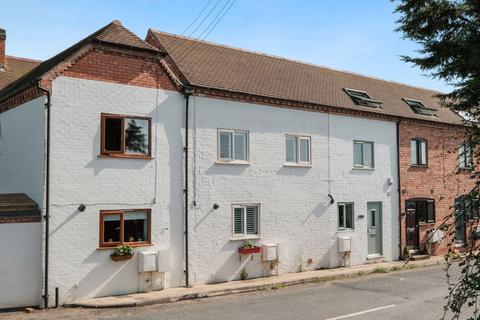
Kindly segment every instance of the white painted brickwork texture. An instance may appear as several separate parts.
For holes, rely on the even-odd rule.
[[[40,97],[8,111],[0,114],[0,193],[25,193],[42,207],[44,195],[44,171],[45,166],[44,157],[45,151],[44,136],[44,109],[45,97]]]
[[[194,283],[216,282],[238,279],[244,267],[251,278],[271,274],[270,265],[261,263],[261,255],[239,261],[238,249],[244,241],[232,240],[232,204],[260,203],[260,237],[255,243],[279,243],[279,272],[287,272],[337,266],[341,263],[337,248],[337,237],[347,235],[352,236],[352,253],[350,261],[351,265],[365,263],[367,258],[367,201],[383,202],[383,255],[386,260],[398,259],[398,237],[396,151],[395,123],[365,119],[286,109],[199,97],[195,97],[191,114],[192,132],[191,146],[196,155],[191,167],[193,172],[190,177],[191,202],[190,245],[192,279]],[[250,165],[217,164],[217,128],[249,130],[250,144]],[[312,152],[312,167],[284,167],[285,151],[285,134],[295,134],[311,136]],[[373,141],[375,150],[375,170],[353,170],[353,140]],[[355,231],[337,232],[337,202],[353,202],[355,207]],[[331,185],[329,190],[328,156],[330,148]],[[336,202],[332,206],[329,202],[328,193],[332,194]],[[395,183],[389,187],[387,180],[390,176]],[[212,209],[214,204],[220,205],[217,210]],[[330,130],[330,147],[327,142]]]
[[[68,300],[145,291],[151,276],[138,273],[138,254],[129,262],[112,262],[109,257],[113,250],[99,250],[99,210],[139,208],[152,208],[152,247],[139,248],[134,250],[157,249],[169,249],[172,254],[171,265],[173,270],[167,274],[167,287],[181,286],[183,281],[183,166],[183,139],[182,130],[184,118],[183,97],[178,93],[167,91],[64,77],[58,77],[53,84],[52,108],[51,199],[51,279],[50,288],[60,287],[61,302]],[[100,117],[102,112],[109,113],[152,117],[152,160],[99,158],[100,146]],[[153,289],[161,289],[163,285],[160,280],[164,274],[153,274]],[[80,204],[86,204],[85,212],[77,211]]]

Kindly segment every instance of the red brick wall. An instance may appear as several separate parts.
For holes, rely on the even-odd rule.
[[[95,49],[84,56],[77,61],[69,68],[61,73],[66,76],[94,80],[130,85],[153,88],[159,88],[167,90],[176,90],[175,86],[158,62],[144,57],[136,56],[114,52],[109,52]]]
[[[401,121],[400,126],[400,186],[401,212],[405,213],[405,200],[412,198],[430,198],[435,200],[435,223],[429,224],[420,224],[420,248],[427,238],[426,233],[428,229],[439,227],[445,218],[452,214],[454,202],[457,197],[470,191],[474,184],[474,180],[470,178],[472,172],[458,168],[458,146],[463,142],[463,133],[460,129],[411,123]],[[422,138],[428,140],[428,167],[419,167],[411,166],[411,156],[410,143],[412,138]],[[449,235],[445,232],[446,237],[443,241],[432,247],[432,254],[446,254],[448,244],[454,235]],[[401,227],[402,237],[402,248],[405,244],[406,231],[405,226],[405,219],[402,219]],[[454,230],[452,217],[448,222]]]

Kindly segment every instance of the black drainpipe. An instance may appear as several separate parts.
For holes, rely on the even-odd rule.
[[[401,203],[402,203],[401,196],[401,184],[400,176],[401,178],[400,169],[400,125],[401,119],[399,119],[396,124],[396,128],[397,156],[397,167],[398,199],[398,211],[399,233],[399,258],[403,260],[402,243],[402,224]]]
[[[36,81],[36,85],[37,89],[44,93],[47,97],[47,101],[45,105],[47,113],[46,126],[46,153],[45,184],[45,216],[44,214],[45,222],[45,252],[44,285],[44,293],[43,297],[44,301],[44,308],[48,308],[49,298],[49,232],[49,220],[50,216],[49,209],[50,195],[49,191],[50,183],[50,118],[51,96],[50,91],[40,86],[40,79]]]
[[[188,86],[184,86],[182,92],[185,98],[185,140],[184,153],[185,157],[184,164],[184,202],[184,222],[185,254],[185,286],[188,287],[190,286],[189,279],[189,243],[188,230],[189,232],[188,221],[189,216],[188,211],[189,204],[188,191],[188,157],[189,147],[188,149],[189,138],[188,134],[189,130],[189,100],[190,96],[193,92],[193,88]]]

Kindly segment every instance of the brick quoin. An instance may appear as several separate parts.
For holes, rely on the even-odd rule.
[[[464,132],[460,127],[436,125],[436,126],[406,122],[400,122],[400,187],[401,213],[405,212],[405,201],[412,198],[429,198],[435,200],[435,223],[425,224],[420,224],[419,228],[420,238],[420,249],[427,240],[427,230],[439,227],[446,218],[454,212],[453,206],[456,198],[469,192],[473,188],[475,181],[471,178],[472,172],[469,170],[459,169],[458,148],[464,138]],[[419,138],[426,139],[428,144],[428,167],[411,166],[411,148],[410,143],[413,138]],[[431,254],[436,255],[446,254],[449,245],[455,234],[450,235],[445,231],[445,240],[431,246]],[[402,249],[406,244],[406,231],[405,220],[403,217],[401,222],[402,242]],[[454,218],[452,217],[446,221],[454,230]],[[471,223],[467,223],[467,242],[471,227]]]

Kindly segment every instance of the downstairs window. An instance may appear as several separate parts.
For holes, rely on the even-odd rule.
[[[100,247],[114,247],[126,243],[134,246],[137,245],[145,245],[151,243],[151,209],[136,209],[132,210],[100,211],[100,236],[99,243]]]

